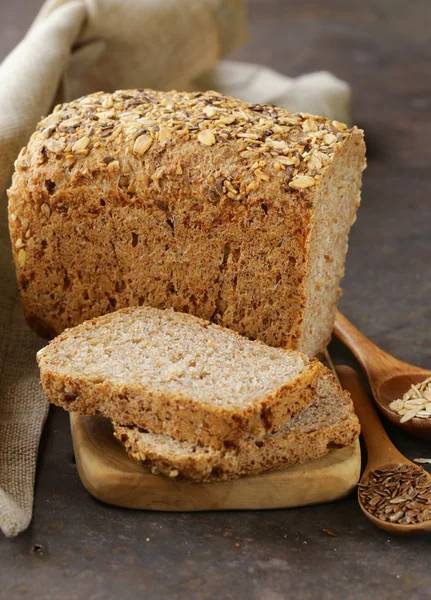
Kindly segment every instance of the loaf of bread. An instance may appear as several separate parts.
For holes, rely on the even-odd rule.
[[[298,349],[311,356],[323,348],[330,338],[347,247],[347,237],[358,206],[365,151],[362,132],[335,121],[265,105],[249,104],[211,91],[204,93],[156,92],[149,90],[125,90],[110,94],[100,92],[56,107],[53,113],[43,120],[18,158],[9,197],[9,222],[20,292],[27,320],[40,334],[51,337],[85,320],[122,307],[145,305],[191,313],[273,346]]]
[[[61,334],[38,353],[42,387],[50,402],[85,415],[101,414],[122,425],[135,426],[176,439],[218,448],[234,447],[247,434],[258,440],[269,433],[278,430],[312,401],[318,380],[327,370],[321,363],[296,351],[270,347],[258,341],[251,341],[235,332],[187,314],[147,307],[139,307],[120,310],[88,321]]]
[[[321,375],[311,404],[278,431],[264,436],[260,441],[250,435],[241,440],[237,447],[218,450],[185,442],[180,442],[164,435],[150,433],[135,427],[114,426],[114,435],[121,441],[132,458],[149,466],[155,473],[159,472],[170,477],[180,476],[199,482],[220,481],[287,467],[325,456],[331,448],[339,448],[349,446],[358,438],[360,429],[349,394],[340,389],[333,375],[328,372]]]

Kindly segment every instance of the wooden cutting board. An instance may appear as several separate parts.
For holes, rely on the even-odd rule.
[[[125,507],[151,510],[174,511],[191,511],[245,509],[267,509],[299,506],[327,502],[341,498],[352,492],[359,478],[360,470],[360,458],[359,441],[347,448],[330,451],[326,457],[280,471],[220,483],[196,484],[152,474],[148,469],[129,458],[122,446],[113,436],[110,421],[101,417],[85,417],[71,412],[71,425],[74,449],[79,475],[86,489],[97,499],[107,503]]]
[[[152,474],[149,469],[130,459],[120,443],[113,436],[110,421],[101,417],[85,417],[71,412],[71,426],[74,450],[79,474],[83,484],[90,494],[106,503],[130,508],[167,511],[195,511],[245,509],[265,509],[284,508],[329,502],[345,497],[353,491],[359,478],[361,463],[359,441],[347,448],[331,450],[326,457],[280,471],[242,478],[234,481],[206,484],[196,484]]]

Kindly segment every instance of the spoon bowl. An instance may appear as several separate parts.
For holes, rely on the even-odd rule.
[[[400,422],[402,417],[397,413],[388,407],[393,400],[402,397],[404,393],[408,391],[412,384],[419,384],[425,379],[430,376],[431,373],[426,371],[420,372],[412,372],[401,375],[396,375],[384,381],[375,393],[376,400],[379,397],[379,405],[382,412],[386,418],[396,425],[400,426],[408,432],[426,439],[431,439],[431,419],[424,419],[415,417],[403,423]]]
[[[388,354],[375,345],[350,323],[345,316],[337,310],[334,328],[334,333],[353,353],[365,371],[378,408],[392,423],[417,436],[427,439],[431,439],[431,418],[421,418],[415,417],[401,424],[401,415],[389,408],[391,402],[401,398],[410,388],[412,384],[419,384],[431,375],[430,371],[403,362]]]
[[[431,484],[431,476],[423,469],[402,455],[395,447],[387,436],[372,402],[366,391],[359,375],[351,368],[339,365],[336,369],[342,387],[350,392],[355,409],[361,424],[361,434],[367,450],[368,462],[360,481],[359,486],[364,486],[372,472],[394,466],[403,465],[412,466],[423,474]],[[358,490],[358,499],[360,507],[365,515],[373,524],[391,534],[406,536],[427,533],[431,533],[431,519],[416,523],[404,524],[382,520],[370,512],[364,504]],[[427,508],[431,509],[431,504],[426,504]]]
[[[431,533],[431,521],[426,521],[414,524],[406,524],[392,523],[389,521],[383,521],[368,511],[361,498],[358,491],[358,501],[361,509],[365,516],[377,527],[391,534],[406,536],[427,533]],[[367,467],[360,481],[359,485],[362,485],[372,470]],[[414,464],[403,456],[403,462],[397,464],[407,464],[409,465]],[[394,464],[392,463],[388,465],[379,465],[383,469]],[[430,482],[431,482],[431,476],[427,475]]]

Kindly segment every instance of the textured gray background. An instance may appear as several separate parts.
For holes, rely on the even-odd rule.
[[[355,498],[331,505],[289,510],[241,513],[173,514],[135,512],[105,506],[92,499],[81,486],[73,459],[67,415],[58,409],[51,411],[42,442],[33,525],[14,542],[0,538],[0,598],[117,599],[229,599],[277,600],[293,597],[301,599],[420,599],[431,598],[431,539],[392,539],[363,519]],[[431,272],[430,214],[431,204],[431,77],[431,5],[425,0],[364,0],[358,3],[347,0],[249,0],[251,39],[234,58],[264,63],[290,76],[326,68],[352,85],[354,121],[366,131],[369,165],[365,173],[362,205],[352,233],[341,307],[345,314],[375,342],[407,362],[431,368],[430,320]],[[40,6],[39,0],[2,0],[0,4],[0,59],[19,41]],[[393,440],[408,457],[431,456],[431,444],[387,428]],[[355,364],[348,352],[335,342],[330,347],[336,362]],[[325,535],[324,528],[334,531],[338,537]]]

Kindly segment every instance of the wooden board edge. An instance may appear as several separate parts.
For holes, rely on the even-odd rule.
[[[353,492],[359,479],[361,470],[361,456],[359,439],[349,448],[331,450],[325,457],[286,469],[230,481],[207,484],[199,484],[153,475],[143,466],[130,459],[121,444],[114,439],[109,421],[100,417],[84,417],[76,413],[70,413],[72,437],[78,472],[85,489],[98,500],[108,504],[136,509],[172,511],[242,510],[287,508],[335,501],[344,498]],[[326,350],[319,358],[337,376],[329,354]],[[323,486],[315,484],[318,480],[326,482]]]
[[[287,469],[250,477],[244,477],[233,481],[202,484],[173,480],[152,474],[126,456],[126,469],[120,471],[108,455],[103,455],[104,460],[100,460],[101,452],[91,435],[87,435],[88,429],[81,424],[84,419],[95,419],[71,413],[71,430],[78,472],[85,489],[95,498],[106,503],[129,508],[166,511],[187,511],[276,509],[330,502],[346,497],[354,490],[359,479],[361,466],[360,446],[358,439],[351,447],[332,451],[326,457]],[[317,471],[325,480],[324,488],[314,485]],[[118,451],[126,454],[118,442]]]

